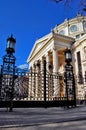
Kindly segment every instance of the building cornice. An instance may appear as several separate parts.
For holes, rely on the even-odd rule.
[[[73,38],[68,36],[55,33],[54,32],[54,36],[61,39],[67,40],[71,42],[74,42],[76,40]]]
[[[84,42],[85,40],[86,42],[86,34],[83,35],[83,36],[72,45],[73,50],[74,49]]]
[[[74,18],[65,20],[64,22],[58,25],[54,28],[54,30],[57,29],[58,30],[66,26],[69,26],[76,23],[81,20],[83,22],[85,19],[86,21],[86,16],[81,16]]]

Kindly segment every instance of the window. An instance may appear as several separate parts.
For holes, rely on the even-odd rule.
[[[85,20],[83,27],[86,32],[86,22]]]
[[[70,28],[70,32],[74,32],[78,30],[77,25],[72,25]]]
[[[63,31],[62,29],[59,33],[59,34],[64,35],[65,33],[64,29]]]
[[[78,83],[82,84],[83,82],[82,71],[81,58],[80,52],[81,51],[77,52],[77,59],[78,71],[78,78],[79,82]]]
[[[76,39],[80,38],[80,35],[76,35]]]

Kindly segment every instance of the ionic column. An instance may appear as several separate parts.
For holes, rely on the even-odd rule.
[[[55,48],[53,48],[53,72],[56,73],[58,72],[58,50]]]
[[[31,73],[32,79],[32,96],[34,100],[34,95],[35,83],[35,65],[33,63],[32,70],[32,75]]]
[[[54,97],[58,97],[59,91],[59,80],[55,77],[58,77],[58,73],[57,75],[58,69],[58,52],[56,51],[59,51],[55,48],[53,48],[53,74],[56,76],[52,77],[55,79],[53,79],[54,83]]]
[[[48,73],[49,71],[49,53],[47,53],[46,56],[46,69]]]
[[[49,77],[48,79],[49,75],[49,53],[47,51],[46,58],[46,100],[50,99],[49,98]]]
[[[40,69],[42,73],[44,70],[44,64],[43,59],[41,59],[40,64]]]
[[[36,79],[36,83],[35,86],[36,84],[35,91],[35,99],[39,98],[38,97],[38,93],[39,85],[39,75],[38,77],[39,73],[39,66],[40,68],[39,64],[40,65],[37,61],[36,66],[36,76],[35,74]]]
[[[41,69],[40,67],[41,73],[41,80],[40,78],[41,84],[40,90],[41,94],[41,100],[44,100],[44,63],[42,58],[41,60],[40,65]]]
[[[32,67],[30,67],[29,80],[29,85],[28,92],[29,90],[28,95],[29,93],[28,98],[29,100],[32,95],[32,75],[31,77],[32,73]]]

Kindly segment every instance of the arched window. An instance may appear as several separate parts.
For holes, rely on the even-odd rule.
[[[78,30],[77,25],[72,25],[70,28],[70,32],[76,32]]]
[[[59,34],[64,35],[65,33],[64,29],[63,31],[62,29],[59,33]]]

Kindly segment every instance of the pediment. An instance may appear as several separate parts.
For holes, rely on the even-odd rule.
[[[32,57],[34,57],[39,53],[42,51],[46,44],[46,47],[51,40],[52,39],[53,39],[54,43],[56,39],[58,45],[58,41],[64,41],[64,43],[68,43],[66,42],[71,43],[74,39],[67,36],[63,36],[55,33],[51,33],[47,35],[46,36],[41,38],[42,39],[38,39],[35,43],[31,52],[28,58],[28,62],[32,61],[30,60],[34,58]],[[51,43],[52,43],[52,42],[51,41]]]
[[[44,43],[47,41],[43,41],[39,43],[35,46],[34,53],[38,52],[44,45]]]
[[[46,37],[41,39],[40,39],[36,41],[30,54],[29,58],[34,57],[32,56],[37,54],[35,53],[38,53],[43,47],[50,38],[51,37]]]

